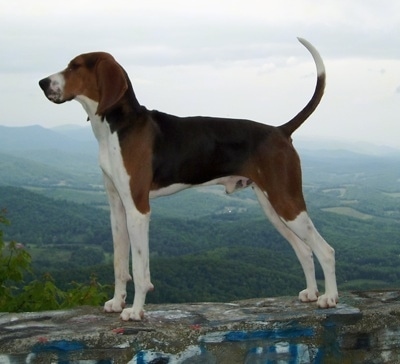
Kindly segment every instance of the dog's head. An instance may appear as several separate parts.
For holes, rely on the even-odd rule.
[[[126,73],[110,54],[103,52],[94,52],[79,55],[72,60],[64,70],[47,77],[39,81],[39,85],[49,100],[58,104],[75,99],[81,102],[88,99],[98,104],[96,114],[102,116],[109,110],[114,107],[123,96],[128,88],[128,83]]]

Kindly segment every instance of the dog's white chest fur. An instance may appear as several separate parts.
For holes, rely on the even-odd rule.
[[[122,156],[120,145],[117,133],[112,133],[110,129],[109,125],[106,121],[102,121],[97,118],[91,121],[92,128],[99,145],[99,164],[104,174],[112,181],[119,191],[122,199],[130,199],[129,181],[131,177],[127,173]]]
[[[99,148],[99,165],[104,175],[109,177],[109,178],[121,193],[123,190],[123,196],[119,196],[122,198],[130,198],[129,183],[130,177],[127,172],[122,157],[121,149],[117,133],[116,132],[112,133],[109,125],[107,121],[102,119],[97,115],[95,113],[97,109],[98,103],[85,97],[80,96],[77,99],[84,107],[89,117],[93,132],[98,142]]]

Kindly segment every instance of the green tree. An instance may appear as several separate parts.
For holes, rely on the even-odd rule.
[[[14,293],[18,290],[17,285],[23,282],[24,272],[29,271],[30,269],[31,258],[22,245],[15,242],[11,242],[6,245],[3,240],[3,231],[0,229],[0,311],[9,311],[14,303]],[[4,210],[0,212],[0,224],[5,225],[9,224],[8,220],[4,217],[5,212]]]
[[[79,305],[99,305],[106,300],[109,294],[109,286],[105,286],[98,283],[95,276],[93,274],[89,285],[78,283],[71,283],[72,288],[66,291],[59,289],[50,274],[44,274],[41,279],[34,279],[24,286],[24,275],[29,272],[32,273],[31,268],[31,257],[22,244],[11,242],[6,244],[3,239],[3,232],[0,228],[0,311],[7,312],[36,311],[48,310],[64,308],[70,308]],[[0,225],[8,225],[9,223],[5,216],[5,211],[0,211]]]

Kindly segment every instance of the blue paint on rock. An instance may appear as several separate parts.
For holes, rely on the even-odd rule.
[[[293,339],[301,337],[311,337],[315,335],[314,330],[311,328],[291,327],[293,328],[281,329],[270,330],[248,331],[234,331],[226,333],[223,341],[228,342],[236,342],[256,340],[266,340],[289,339]]]
[[[76,341],[57,340],[59,341],[53,341],[42,343],[35,344],[32,349],[32,353],[51,352],[69,352],[74,351],[81,350],[85,349],[85,345],[77,341]]]
[[[40,353],[49,352],[56,353],[58,356],[58,364],[69,364],[69,353],[77,351],[83,350],[87,347],[82,343],[77,341],[57,340],[53,341],[35,344],[32,348],[31,353],[35,355]]]

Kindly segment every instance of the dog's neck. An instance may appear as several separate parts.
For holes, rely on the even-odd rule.
[[[99,118],[100,117],[96,114],[98,106],[98,102],[95,101],[83,95],[80,95],[75,98],[76,102],[77,101],[82,105],[88,116],[88,118],[92,121],[97,118]]]
[[[109,124],[109,128],[111,132],[119,131],[127,127],[135,125],[140,116],[147,110],[145,107],[140,105],[136,98],[131,85],[129,85],[130,87],[122,98],[115,107],[107,111],[102,115],[97,114],[98,107],[99,103],[83,95],[80,95],[75,98],[83,107],[86,112],[91,123],[101,123],[105,121]]]

